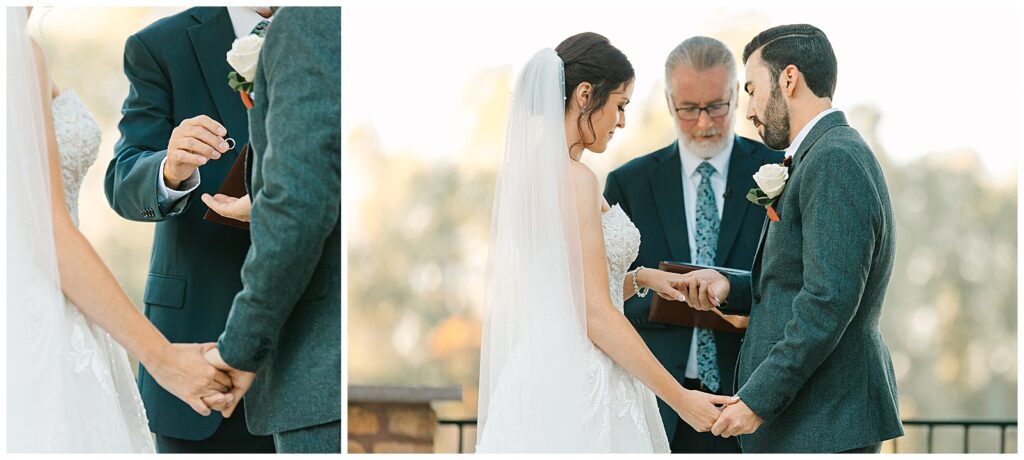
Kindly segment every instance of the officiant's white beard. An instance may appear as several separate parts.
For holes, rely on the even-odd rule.
[[[722,130],[722,135],[719,140],[709,141],[700,141],[696,140],[690,135],[684,134],[681,130],[678,123],[673,123],[680,144],[688,151],[702,159],[707,160],[712,158],[723,151],[729,143],[733,135],[733,130],[735,122],[735,116],[731,113],[727,115],[728,121],[726,125]],[[713,135],[718,134],[719,130],[718,126],[713,126],[704,132],[696,133],[702,135]]]

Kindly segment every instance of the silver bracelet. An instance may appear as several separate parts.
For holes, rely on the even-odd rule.
[[[628,273],[632,274],[632,286],[637,296],[641,298],[645,297],[649,293],[650,289],[649,287],[640,288],[638,283],[637,276],[638,272],[643,268],[646,268],[641,266]]]

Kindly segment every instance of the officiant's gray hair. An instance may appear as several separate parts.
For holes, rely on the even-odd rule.
[[[731,82],[736,80],[736,66],[734,56],[725,44],[713,38],[704,36],[694,36],[683,41],[670,52],[665,63],[665,81],[667,86],[670,82],[673,71],[680,66],[696,71],[704,71],[722,64],[727,71]]]

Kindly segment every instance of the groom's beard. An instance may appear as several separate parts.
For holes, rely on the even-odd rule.
[[[781,91],[777,85],[773,85],[769,100],[765,111],[763,120],[755,116],[754,121],[764,127],[764,132],[761,136],[766,146],[776,150],[786,150],[789,146],[790,121],[788,107],[782,97]]]
[[[677,133],[677,137],[685,149],[703,160],[708,160],[720,153],[724,150],[730,141],[732,136],[735,119],[733,114],[729,113],[726,117],[729,117],[726,126],[720,130],[717,126],[713,126],[706,130],[694,130],[687,134],[683,133],[680,128],[678,123],[673,124]],[[722,134],[719,139],[711,141],[702,141],[694,139],[702,136],[715,135]]]

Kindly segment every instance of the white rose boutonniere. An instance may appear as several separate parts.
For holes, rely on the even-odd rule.
[[[747,199],[756,204],[766,207],[768,216],[771,221],[776,222],[781,221],[773,206],[783,191],[789,178],[789,166],[791,159],[787,158],[782,164],[768,164],[764,165],[752,176],[758,186],[750,190],[747,195]]]
[[[250,96],[253,90],[253,82],[259,58],[260,51],[263,45],[263,37],[256,35],[247,35],[234,41],[231,49],[226,55],[226,60],[235,71],[228,73],[228,84],[234,90],[239,92],[241,98],[247,109],[252,109],[252,100]]]

